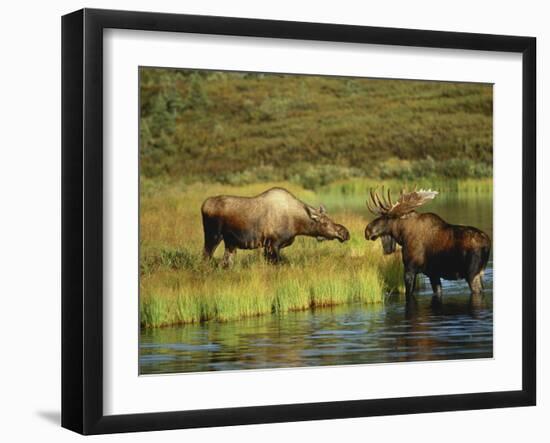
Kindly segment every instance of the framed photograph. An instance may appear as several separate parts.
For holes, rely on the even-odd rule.
[[[536,283],[535,38],[234,18],[84,9],[62,17],[62,426],[83,434],[93,434],[536,405]]]

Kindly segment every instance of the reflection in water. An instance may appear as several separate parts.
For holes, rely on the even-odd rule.
[[[484,279],[486,289],[483,295],[472,297],[464,281],[453,282],[443,281],[443,301],[433,300],[429,283],[425,281],[414,302],[407,305],[403,297],[389,297],[384,305],[349,305],[281,315],[266,316],[231,322],[181,326],[141,331],[140,356],[140,373],[145,374],[332,365],[479,358],[491,358],[493,351],[493,264],[490,260]],[[472,200],[442,199],[429,207],[451,222],[477,226],[492,236],[492,212],[491,199],[482,197]]]

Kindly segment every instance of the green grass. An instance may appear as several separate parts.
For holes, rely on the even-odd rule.
[[[343,179],[359,177],[408,179],[437,176],[456,179],[490,177],[492,173],[492,86],[482,84],[310,76],[234,73],[142,68],[140,74],[140,155],[142,175],[146,177],[192,181],[212,181],[234,185],[284,180],[312,189]]]
[[[209,321],[226,321],[272,313],[283,314],[292,311],[350,303],[383,303],[386,283],[381,273],[381,269],[376,267],[366,268],[364,264],[358,262],[351,266],[333,266],[332,273],[319,272],[319,267],[327,267],[326,260],[320,260],[316,269],[301,269],[288,265],[270,269],[259,263],[252,269],[239,269],[223,270],[223,276],[216,268],[198,278],[193,278],[182,269],[179,276],[170,276],[169,272],[159,272],[155,279],[145,278],[141,290],[140,316],[141,325],[145,327],[156,327],[179,323],[191,323]],[[394,259],[390,265],[399,268],[399,263]]]

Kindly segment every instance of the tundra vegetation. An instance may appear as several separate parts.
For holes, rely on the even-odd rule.
[[[141,68],[140,77],[140,320],[142,327],[157,327],[169,324],[225,320],[347,303],[382,303],[389,293],[403,293],[403,269],[400,254],[384,255],[379,242],[366,242],[363,229],[372,217],[364,208],[369,188],[384,185],[395,190],[416,185],[448,193],[469,194],[492,193],[492,89],[490,85],[210,72]],[[218,248],[212,261],[203,260],[203,232],[200,207],[206,198],[222,194],[254,196],[274,186],[284,187],[303,201],[318,208],[323,203],[330,217],[350,230],[349,242],[318,242],[312,238],[298,236],[292,246],[282,251],[282,264],[275,266],[266,263],[262,250],[238,251],[231,269],[221,267],[223,248]]]

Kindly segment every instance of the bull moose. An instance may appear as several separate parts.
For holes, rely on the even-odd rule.
[[[434,213],[418,213],[414,210],[434,198],[439,192],[430,190],[421,190],[409,192],[402,191],[397,201],[393,203],[389,189],[386,197],[382,190],[382,198],[371,189],[370,193],[371,203],[367,200],[367,209],[378,217],[368,224],[365,230],[366,240],[375,240],[381,238],[385,255],[394,252],[397,244],[401,245],[404,268],[404,278],[407,301],[412,296],[415,286],[417,273],[422,273],[428,276],[436,300],[440,300],[442,294],[441,279],[451,280],[466,279],[473,295],[480,294],[483,288],[482,275],[489,258],[491,242],[487,234],[474,227],[450,224]]]
[[[223,262],[225,266],[231,265],[237,249],[249,249],[264,248],[265,258],[273,264],[281,261],[280,250],[291,245],[298,235],[315,237],[319,240],[328,240],[337,239],[342,243],[350,238],[349,231],[342,225],[336,223],[329,218],[324,207],[316,209],[298,199],[286,189],[275,187],[253,197],[243,197],[224,195],[207,198],[201,206],[204,234],[204,258],[211,258],[215,250],[223,239],[225,247]]]

